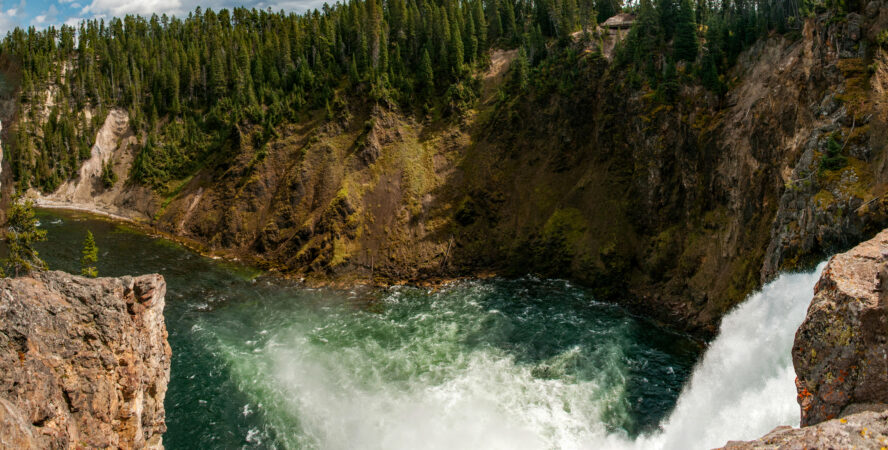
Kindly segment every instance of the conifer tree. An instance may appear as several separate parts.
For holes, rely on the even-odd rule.
[[[427,95],[431,95],[434,88],[434,74],[430,57],[427,49],[424,49],[423,52],[420,67],[419,80],[422,85],[423,92]]]
[[[32,201],[18,198],[13,199],[8,215],[5,236],[9,254],[3,264],[5,274],[17,276],[36,270],[46,270],[47,266],[45,262],[40,259],[37,251],[34,247],[34,243],[46,240],[47,232],[38,228]]]
[[[678,17],[678,6],[676,2],[680,0],[655,0],[655,7],[658,13],[663,40],[667,42],[673,38]]]
[[[517,56],[512,64],[512,69],[511,80],[514,86],[516,86],[520,91],[524,91],[527,89],[529,82],[529,64],[525,48],[520,48]]]
[[[699,44],[697,38],[697,28],[694,16],[694,8],[690,0],[682,0],[679,8],[678,21],[675,32],[674,51],[676,59],[691,62],[696,60],[699,49]]]
[[[509,41],[515,41],[517,29],[516,17],[512,0],[501,0],[500,4],[502,8],[502,32],[504,37]]]
[[[459,77],[459,75],[462,71],[464,62],[464,43],[463,43],[459,27],[457,22],[453,21],[451,24],[451,37],[449,54],[451,58],[450,62],[452,71],[455,77]]]
[[[83,245],[81,263],[81,275],[94,278],[98,276],[98,272],[95,266],[98,260],[98,249],[93,235],[91,231],[87,231],[87,235],[84,241]]]
[[[613,16],[617,13],[619,6],[616,0],[595,0],[594,3],[595,9],[597,12],[597,21],[600,23],[605,21],[609,18]]]

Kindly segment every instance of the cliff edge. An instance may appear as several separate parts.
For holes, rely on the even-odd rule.
[[[834,256],[828,263],[815,287],[813,298],[804,321],[797,331],[792,351],[801,416],[801,428],[779,427],[760,439],[748,442],[729,442],[725,448],[736,449],[787,448],[885,448],[888,444],[888,230],[884,230],[873,238],[844,253]]]
[[[164,402],[170,371],[170,350],[163,314],[166,285],[161,275],[133,277],[89,279],[58,272],[46,272],[14,279],[0,279],[0,448],[162,448],[162,433],[166,430]]]
[[[832,258],[824,270],[815,288],[815,293],[805,319],[797,332],[792,352],[794,366],[798,377],[797,384],[802,426],[809,426],[863,409],[888,410],[888,312],[888,230],[884,230],[872,239]]]

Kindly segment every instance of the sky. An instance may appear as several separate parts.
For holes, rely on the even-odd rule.
[[[0,0],[0,36],[5,36],[7,32],[18,26],[25,28],[32,26],[40,28],[65,24],[76,25],[80,20],[101,17],[107,18],[129,14],[137,14],[148,16],[154,13],[181,16],[185,16],[196,7],[219,9],[241,6],[265,9],[270,7],[276,11],[280,10],[300,12],[319,7],[323,4],[325,0]],[[332,4],[336,0],[328,0]]]

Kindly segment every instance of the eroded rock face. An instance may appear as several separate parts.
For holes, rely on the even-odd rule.
[[[162,448],[162,434],[166,429],[163,403],[169,378],[171,353],[163,317],[165,282],[160,275],[114,278],[87,279],[60,272],[47,272],[15,279],[0,279],[0,448]]]
[[[730,441],[723,449],[732,450],[775,449],[795,450],[816,449],[846,449],[855,448],[859,449],[882,448],[888,443],[888,411],[878,412],[869,411],[850,415],[841,419],[835,419],[821,423],[815,426],[801,428],[783,427],[778,427],[763,437],[754,441],[744,442]]]
[[[872,239],[845,253],[837,255],[830,260],[815,288],[815,294],[805,320],[797,332],[792,352],[795,369],[798,376],[797,384],[801,409],[801,425],[808,426],[842,416],[861,409],[888,409],[888,257],[888,230],[884,230]]]

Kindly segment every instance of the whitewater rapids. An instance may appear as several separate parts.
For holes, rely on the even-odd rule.
[[[755,439],[779,425],[799,425],[790,351],[794,334],[803,319],[822,266],[812,273],[784,274],[753,295],[724,318],[718,337],[711,343],[682,392],[673,412],[661,423],[659,431],[633,436],[613,425],[626,411],[628,374],[623,364],[626,343],[617,335],[601,337],[609,343],[586,355],[579,346],[559,353],[542,364],[549,376],[540,376],[540,365],[523,364],[515,355],[495,346],[480,345],[468,351],[458,345],[467,334],[481,332],[471,324],[498,319],[499,311],[486,309],[474,298],[485,286],[463,287],[462,292],[435,299],[431,308],[417,310],[412,317],[382,317],[387,324],[368,327],[335,317],[284,326],[272,332],[274,336],[249,351],[232,344],[221,346],[241,389],[255,400],[243,408],[246,415],[261,409],[267,418],[267,427],[251,430],[246,442],[259,445],[270,436],[289,447],[336,449],[364,448],[377,449],[701,449],[721,446],[731,439]],[[397,288],[387,293],[384,302],[390,307],[411,300]],[[597,372],[581,379],[570,374],[573,367],[589,363]],[[453,308],[457,297],[464,303]]]
[[[173,354],[171,380],[166,400],[168,430],[163,439],[168,448],[472,449],[709,449],[733,440],[758,438],[778,425],[799,424],[790,351],[795,331],[804,317],[823,265],[810,273],[783,274],[724,317],[719,335],[703,354],[695,342],[628,315],[619,307],[594,301],[588,291],[564,281],[535,279],[462,281],[434,291],[408,287],[347,291],[309,289],[270,279],[254,279],[252,270],[197,256],[176,245],[129,231],[114,223],[56,211],[41,211],[38,216],[53,242],[38,249],[52,267],[79,272],[79,253],[86,230],[92,231],[102,252],[98,270],[107,277],[136,273],[162,273],[169,284],[165,314]]]

